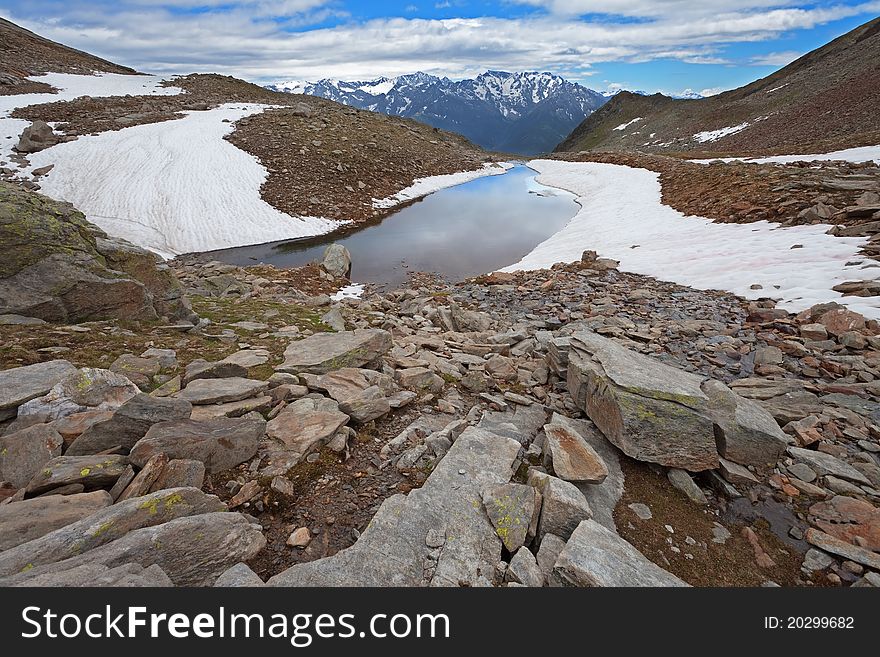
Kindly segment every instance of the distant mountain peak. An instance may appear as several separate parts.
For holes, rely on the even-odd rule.
[[[533,71],[516,72],[488,70],[473,78],[456,81],[422,72],[363,81],[347,81],[326,79],[311,83],[298,80],[283,81],[269,86],[272,90],[318,96],[363,109],[412,118],[442,129],[460,133],[487,149],[529,154],[549,151],[582,120],[606,101],[604,95],[552,73]]]

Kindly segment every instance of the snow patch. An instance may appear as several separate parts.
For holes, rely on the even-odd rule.
[[[389,197],[382,199],[373,199],[373,207],[379,209],[387,209],[422,197],[437,191],[465,183],[484,176],[504,174],[515,165],[508,163],[485,163],[481,169],[459,172],[416,179],[412,185]]]
[[[621,124],[612,129],[615,131],[621,131],[625,129],[631,125],[639,121],[643,120],[643,117],[638,117],[628,122]]]
[[[836,301],[870,318],[880,318],[880,299],[845,297],[830,288],[844,281],[880,279],[880,269],[846,263],[871,263],[857,251],[867,238],[843,238],[826,235],[827,225],[784,227],[764,221],[741,225],[715,222],[702,217],[687,216],[661,203],[661,187],[658,174],[647,170],[607,164],[537,160],[528,164],[539,172],[539,183],[562,188],[577,194],[582,208],[569,224],[505,271],[544,269],[558,262],[578,262],[584,250],[594,249],[602,256],[619,260],[621,269],[700,289],[722,289],[750,299],[769,296],[781,300],[778,306],[795,313],[821,302]],[[762,285],[762,289],[751,290],[752,284]],[[790,248],[799,243],[803,248]]]
[[[340,301],[346,299],[357,299],[361,297],[365,288],[365,284],[353,284],[343,287],[330,297],[332,301]]]
[[[767,94],[771,94],[788,86],[789,86],[790,83],[786,83],[784,84],[770,89],[765,92]]]
[[[749,122],[744,122],[744,123],[734,126],[725,127],[720,129],[709,131],[700,132],[693,135],[693,139],[701,143],[712,142],[729,135],[737,133],[747,128],[750,124]]]
[[[726,163],[737,161],[760,164],[777,163],[782,164],[803,161],[825,161],[840,160],[858,163],[874,161],[880,165],[880,145],[845,149],[823,154],[788,155],[753,158],[736,157],[709,159],[694,159],[688,161],[700,164],[707,164],[720,161]]]
[[[227,104],[213,110],[183,113],[180,119],[137,126],[91,136],[58,145],[30,156],[31,167],[56,166],[41,181],[42,193],[74,204],[89,220],[108,232],[165,256],[234,247],[323,234],[337,228],[341,222],[322,218],[293,216],[280,212],[260,198],[260,188],[269,174],[256,158],[224,140],[237,120],[263,111],[270,106],[255,104]]]

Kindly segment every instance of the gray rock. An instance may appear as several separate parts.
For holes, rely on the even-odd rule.
[[[815,472],[820,475],[831,475],[870,486],[870,481],[859,471],[844,461],[827,453],[796,447],[789,447],[788,452],[793,459],[807,465]]]
[[[880,555],[876,552],[848,543],[842,540],[811,527],[806,532],[805,537],[807,542],[820,549],[863,565],[875,570],[880,570]]]
[[[324,444],[332,438],[340,428],[347,423],[349,416],[339,411],[338,405],[332,400],[319,400],[304,398],[289,405],[266,425],[266,433],[273,443],[269,448],[269,457],[272,467],[264,471],[264,474],[275,475],[283,474],[313,449]]]
[[[0,437],[0,481],[7,481],[17,488],[22,488],[53,458],[61,456],[63,447],[63,438],[56,430],[46,424],[37,424],[16,432]]]
[[[835,563],[835,559],[825,552],[811,547],[805,554],[802,569],[810,573],[825,570]]]
[[[134,563],[127,563],[114,567],[109,567],[103,564],[93,564],[85,563],[74,567],[60,566],[56,568],[48,568],[40,575],[28,578],[14,585],[22,587],[64,587],[68,588],[93,587],[172,587],[174,583],[157,564],[146,568]]]
[[[681,492],[692,502],[703,505],[708,503],[706,496],[700,488],[686,471],[672,467],[667,473],[667,478],[674,487]]]
[[[156,492],[164,489],[184,487],[201,488],[204,483],[206,468],[204,463],[198,460],[188,459],[173,459],[166,464],[156,480],[150,488],[150,492]]]
[[[354,422],[362,424],[376,419],[390,412],[391,408],[389,401],[378,386],[371,386],[342,401],[339,406],[340,411],[349,416]]]
[[[164,523],[179,517],[225,510],[225,506],[217,497],[208,495],[197,489],[182,488],[167,490],[128,500],[100,510],[83,519],[0,553],[0,577],[8,576],[43,565],[61,561],[86,554],[92,550],[122,537],[132,530]]]
[[[741,463],[765,466],[783,451],[789,439],[779,428],[772,416],[755,403],[738,396],[723,384],[668,366],[654,359],[629,350],[611,340],[589,332],[572,335],[568,367],[568,388],[576,405],[587,413],[609,440],[633,458],[692,471],[712,469],[718,466],[717,437],[725,457]]]
[[[19,417],[30,415],[42,416],[50,420],[56,420],[66,416],[91,410],[115,410],[141,391],[126,376],[105,369],[91,368],[82,368],[67,375],[44,396],[33,399],[19,407],[18,413]]]
[[[577,431],[570,426],[551,423],[544,426],[546,440],[545,445],[549,449],[552,459],[554,472],[559,478],[571,482],[579,482],[595,484],[601,484],[608,475],[608,468],[602,459]]]
[[[513,582],[532,587],[540,587],[544,585],[545,578],[537,563],[534,555],[526,547],[520,547],[511,560],[504,577],[505,582]]]
[[[559,537],[553,534],[545,534],[542,539],[536,557],[537,564],[542,574],[543,582],[548,583],[554,566],[565,546],[565,541]]]
[[[193,380],[182,390],[173,396],[197,405],[219,404],[243,400],[262,395],[268,391],[269,386],[268,382],[238,377],[228,378],[206,378]]]
[[[231,365],[237,365],[247,369],[268,363],[271,355],[270,352],[264,349],[253,348],[251,349],[244,349],[236,352],[224,358],[220,363]],[[242,376],[237,374],[232,376]]]
[[[72,456],[94,454],[116,446],[129,450],[146,434],[150,427],[158,422],[180,420],[189,418],[192,412],[192,405],[186,400],[178,399],[156,398],[141,392],[118,408],[110,419],[94,424],[83,432],[69,447],[66,454]]]
[[[324,252],[321,263],[322,268],[333,276],[342,278],[349,279],[351,274],[352,262],[351,255],[347,248],[340,244],[335,243],[328,246]]]
[[[534,487],[513,483],[507,483],[485,487],[481,496],[487,514],[503,544],[510,553],[514,553],[535,535],[541,506],[540,496]]]
[[[480,312],[465,310],[455,303],[451,303],[449,308],[454,326],[457,331],[466,332],[484,332],[490,330],[493,324],[493,320],[488,314]]]
[[[133,448],[130,454],[130,461],[140,468],[155,454],[164,453],[171,459],[184,459],[201,461],[209,473],[222,472],[250,459],[256,454],[259,442],[265,433],[266,424],[263,420],[244,418],[222,418],[201,422],[182,420],[155,424]]]
[[[57,488],[73,484],[82,484],[86,490],[111,487],[125,470],[129,459],[120,455],[91,455],[89,456],[58,456],[45,463],[25,487],[29,495],[36,495]]]
[[[0,422],[15,416],[19,406],[33,399],[47,394],[51,388],[68,376],[76,372],[76,368],[66,360],[56,360],[42,363],[0,371]]]
[[[21,134],[15,150],[21,153],[36,153],[52,146],[59,142],[59,138],[45,121],[40,120],[36,120],[25,128]]]
[[[247,377],[247,368],[238,362],[231,362],[223,361],[211,362],[201,359],[196,359],[187,365],[182,382],[185,387],[195,380],[204,379],[214,379],[243,378]]]
[[[654,517],[650,509],[646,504],[642,503],[632,503],[627,506],[636,514],[636,516],[640,519],[645,521],[650,520]]]
[[[214,584],[215,587],[262,587],[266,585],[255,572],[248,566],[244,563],[239,563],[234,565],[225,571],[219,576]]]
[[[509,481],[520,446],[518,442],[475,428],[468,428],[454,443],[448,454],[437,465],[423,486],[405,495],[395,495],[385,500],[367,528],[354,545],[330,557],[294,566],[270,579],[268,583],[275,586],[452,586],[481,584],[500,561],[502,544],[478,500],[484,487]],[[443,533],[445,540],[438,554],[426,544],[426,538],[431,531]]]
[[[555,565],[551,577],[551,584],[559,586],[597,587],[683,587],[688,585],[680,579],[648,560],[634,547],[618,535],[592,520],[586,520],[579,525],[566,544]]]
[[[134,562],[146,567],[158,565],[176,586],[212,586],[218,577],[232,565],[253,558],[265,546],[266,540],[259,525],[240,513],[214,512],[191,516],[180,517],[158,525],[154,525],[131,531],[113,541],[92,549],[86,553],[55,564],[51,569],[69,569],[85,564],[99,564],[111,568]],[[42,574],[50,568],[37,567],[8,579],[12,583],[20,583]]]
[[[541,538],[548,533],[555,534],[565,541],[581,522],[592,517],[592,512],[586,499],[576,486],[556,477],[532,471],[529,476],[529,485],[536,487],[542,496],[542,504],[540,518],[538,526],[538,534]]]
[[[113,503],[112,497],[105,491],[97,491],[70,495],[52,495],[19,501],[0,505],[0,552],[17,546],[45,535],[53,531],[89,516]]]
[[[322,374],[346,367],[360,367],[376,363],[392,346],[391,334],[381,329],[358,329],[334,333],[318,333],[290,344],[285,351],[283,364],[274,368],[278,371],[297,374],[304,373]]]

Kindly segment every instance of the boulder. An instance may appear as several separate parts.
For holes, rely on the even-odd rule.
[[[166,464],[157,478],[150,488],[150,492],[155,492],[164,489],[183,487],[201,488],[204,483],[206,468],[203,462],[192,459],[173,459]]]
[[[328,246],[324,252],[321,263],[321,267],[327,272],[335,277],[349,279],[351,274],[352,264],[351,253],[341,244],[335,243]]]
[[[264,381],[237,377],[229,378],[211,378],[197,379],[191,382],[182,390],[173,397],[185,400],[194,405],[201,405],[216,404],[240,401],[261,395],[268,391],[269,384]]]
[[[8,576],[46,564],[57,562],[81,555],[124,536],[131,531],[168,522],[176,518],[225,510],[225,506],[218,498],[192,488],[178,488],[153,493],[104,508],[80,520],[0,553],[0,577]]]
[[[196,359],[186,366],[185,372],[182,382],[185,387],[193,381],[200,379],[209,379],[242,378],[247,377],[247,368],[236,362],[229,362],[223,361],[211,362],[201,359]]]
[[[4,551],[35,539],[87,517],[112,504],[113,500],[105,490],[71,495],[51,495],[0,505],[0,552]]]
[[[413,367],[396,371],[397,382],[404,388],[418,391],[422,391],[436,393],[440,392],[444,386],[444,380],[439,376],[427,368],[421,367]]]
[[[493,324],[493,320],[488,314],[481,312],[467,310],[452,302],[449,308],[454,326],[457,331],[464,332],[484,332],[490,330]]]
[[[335,435],[338,429],[348,422],[349,416],[340,411],[336,402],[328,399],[317,400],[309,398],[305,398],[296,401],[289,405],[266,425],[266,434],[275,443],[270,449],[270,459],[273,469],[264,473],[275,475],[284,473],[317,446],[323,445]]]
[[[33,399],[19,407],[18,413],[19,418],[29,415],[41,416],[49,420],[57,420],[67,416],[92,410],[115,410],[141,391],[125,376],[108,370],[86,367],[71,373],[51,388],[46,395]]]
[[[354,545],[330,557],[296,565],[270,579],[267,584],[275,586],[437,586],[486,585],[501,557],[502,543],[479,502],[484,487],[509,482],[520,447],[517,441],[471,427],[462,433],[422,486],[406,495],[395,495],[385,500],[364,532]]]
[[[179,517],[158,525],[153,525],[131,531],[121,537],[49,567],[36,567],[9,579],[13,583],[21,583],[41,575],[48,570],[70,569],[86,564],[97,564],[112,568],[134,562],[144,567],[158,565],[176,586],[212,586],[218,577],[232,565],[253,558],[267,544],[260,525],[241,513],[211,512],[203,514]]]
[[[59,143],[60,137],[54,133],[53,128],[44,121],[40,120],[36,120],[23,130],[15,147],[15,150],[21,153],[36,153]]]
[[[38,424],[19,431],[0,437],[0,481],[7,481],[19,488],[24,487],[51,459],[62,456],[63,440],[60,434],[49,426],[44,424]]]
[[[163,316],[190,321],[198,319],[184,298],[180,285],[167,265],[161,264],[155,255],[120,239],[111,239],[70,205],[0,181],[0,249],[5,255],[0,266],[0,314],[18,314],[50,321],[73,323],[102,319],[153,320]]]
[[[259,442],[265,433],[266,423],[262,420],[246,418],[222,418],[201,422],[182,420],[158,423],[152,426],[144,437],[132,449],[129,457],[134,466],[143,467],[150,458],[159,453],[164,453],[171,459],[188,459],[202,462],[209,473],[222,472],[250,459],[256,454]]]
[[[540,495],[534,487],[513,483],[507,483],[485,487],[482,492],[482,500],[487,514],[504,546],[509,552],[513,553],[526,544],[528,540],[535,536],[541,505]]]
[[[87,490],[102,488],[110,488],[126,469],[129,460],[123,455],[109,455],[73,456],[58,456],[45,463],[33,477],[26,486],[27,493],[33,496],[57,488],[74,484],[80,484]]]
[[[763,467],[775,462],[790,440],[781,430],[771,415],[756,403],[739,396],[722,383],[683,371],[627,349],[610,339],[586,331],[572,335],[568,368],[568,388],[576,405],[584,411],[609,440],[632,458],[693,471],[718,468],[719,449],[728,460]]]
[[[213,585],[216,587],[262,587],[266,585],[255,572],[245,563],[239,563],[232,566],[221,574]]]
[[[592,512],[583,494],[573,484],[555,477],[534,471],[529,474],[529,485],[534,486],[540,493],[542,497],[541,511],[538,526],[538,534],[539,538],[549,533],[566,540],[581,522],[592,517]]]
[[[21,587],[63,587],[67,588],[98,587],[172,587],[174,584],[157,564],[146,568],[134,563],[127,563],[114,567],[109,567],[103,564],[93,564],[85,563],[74,567],[69,567],[63,564],[58,566],[46,568],[42,574],[28,578],[13,585]]]
[[[0,422],[16,415],[18,407],[31,400],[46,394],[58,383],[68,376],[76,372],[76,368],[66,360],[54,360],[52,361],[0,371]]]
[[[510,562],[505,574],[504,581],[517,583],[530,587],[543,587],[545,580],[544,576],[538,565],[534,554],[524,547],[520,547],[516,552]]]
[[[390,412],[391,408],[389,401],[378,386],[371,386],[350,397],[346,398],[339,406],[340,411],[350,417],[355,423],[362,424],[372,421]]]
[[[788,447],[788,453],[795,461],[804,463],[821,476],[830,475],[866,485],[871,485],[866,476],[843,460],[826,453],[798,447]]]
[[[72,456],[94,454],[116,446],[129,450],[145,435],[151,426],[159,422],[189,419],[193,406],[187,401],[180,399],[156,398],[141,392],[120,406],[108,420],[94,424],[73,441],[65,455]]]
[[[277,371],[298,374],[305,373],[322,374],[347,367],[361,367],[377,363],[379,359],[392,348],[392,335],[383,329],[357,329],[353,331],[345,331],[333,333],[317,333],[304,339],[291,343],[284,352],[284,362],[275,368]]]
[[[551,577],[551,584],[558,586],[597,587],[684,587],[688,585],[680,579],[648,560],[634,547],[618,535],[592,520],[584,520],[574,531],[554,566]]]

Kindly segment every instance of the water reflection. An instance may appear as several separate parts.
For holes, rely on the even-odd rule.
[[[535,182],[535,171],[519,164],[506,174],[481,178],[462,185],[437,192],[389,216],[379,223],[332,235],[211,252],[214,259],[242,266],[265,263],[284,268],[299,266],[320,258],[326,245],[333,242],[344,244],[352,254],[353,262],[352,280],[396,286],[406,281],[408,272],[422,271],[439,273],[451,280],[459,280],[495,270],[518,261],[538,244],[565,226],[578,210],[572,194],[544,187]]]

